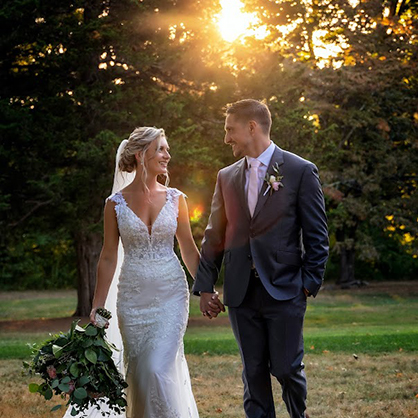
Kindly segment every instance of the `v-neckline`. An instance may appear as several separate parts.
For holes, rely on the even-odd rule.
[[[129,206],[126,201],[125,197],[124,197],[122,192],[119,192],[123,200],[125,205],[128,209],[139,221],[145,228],[147,232],[149,239],[151,239],[153,230],[153,228],[159,217],[161,213],[167,204],[168,202],[168,187],[166,191],[165,202],[159,211],[153,223],[149,226],[142,220],[142,218],[137,215]]]

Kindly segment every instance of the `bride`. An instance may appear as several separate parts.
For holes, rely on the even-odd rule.
[[[192,392],[188,368],[184,354],[183,339],[188,319],[189,293],[186,277],[180,263],[173,250],[174,236],[178,240],[182,258],[190,273],[194,278],[199,262],[199,254],[191,232],[185,195],[177,189],[164,186],[156,180],[161,174],[168,179],[167,167],[170,160],[169,146],[163,129],[151,127],[139,127],[132,132],[128,140],[124,140],[118,150],[114,187],[115,192],[106,201],[104,213],[104,242],[97,269],[97,281],[90,319],[95,324],[95,311],[103,306],[112,311],[112,300],[116,299],[117,323],[111,320],[108,336],[111,341],[117,344],[119,328],[122,339],[123,359],[116,359],[124,368],[127,384],[127,418],[198,418],[198,412]],[[215,313],[224,307],[215,296],[211,306]],[[99,410],[90,410],[88,417],[102,416]],[[117,268],[123,256],[123,264]],[[128,173],[124,180],[122,173]]]

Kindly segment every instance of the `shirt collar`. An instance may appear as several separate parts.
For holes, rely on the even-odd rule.
[[[251,167],[251,162],[256,159],[262,164],[267,167],[268,167],[269,164],[274,152],[275,148],[275,144],[271,141],[270,140],[270,144],[265,151],[264,151],[256,158],[255,158],[247,156],[246,155],[247,167]]]

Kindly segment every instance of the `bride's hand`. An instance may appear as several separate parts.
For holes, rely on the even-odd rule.
[[[96,317],[95,319],[96,313],[96,312],[98,308],[93,308],[90,313],[89,318],[91,323],[95,326],[97,326]]]
[[[210,307],[214,310],[219,313],[221,312],[225,312],[225,307],[219,298],[219,293],[217,292],[215,292],[212,296],[210,301],[208,303]]]

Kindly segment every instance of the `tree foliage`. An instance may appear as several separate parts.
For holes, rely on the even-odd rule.
[[[414,1],[300,1],[245,1],[245,10],[258,16],[253,26],[266,28],[266,37],[244,36],[232,43],[223,40],[213,20],[221,6],[214,0],[85,1],[5,0],[0,7],[0,112],[2,116],[0,154],[2,195],[0,201],[2,236],[0,240],[3,287],[71,285],[77,277],[79,296],[78,314],[88,313],[94,286],[96,264],[100,249],[103,202],[110,192],[116,147],[135,126],[148,125],[165,128],[174,154],[170,167],[172,184],[186,191],[192,211],[198,206],[204,211],[202,219],[193,223],[198,241],[202,234],[217,170],[234,160],[222,145],[224,105],[247,96],[266,101],[273,114],[272,138],[278,145],[314,161],[320,168],[326,195],[333,250],[332,263],[340,259],[340,272],[331,265],[330,271],[346,283],[354,282],[356,267],[371,277],[385,277],[382,271],[394,273],[393,265],[403,266],[399,278],[413,278],[417,270],[416,172],[417,162],[417,8]]]

